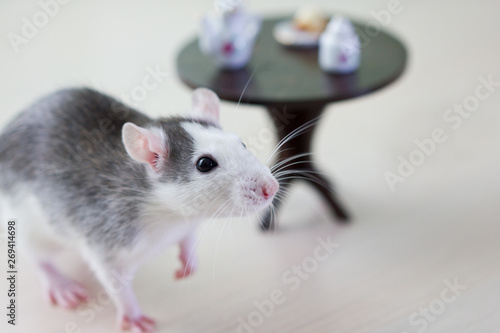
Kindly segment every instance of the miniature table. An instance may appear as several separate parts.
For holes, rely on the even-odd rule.
[[[177,71],[182,81],[192,88],[205,87],[213,90],[223,100],[264,106],[272,118],[280,140],[301,126],[312,121],[312,126],[309,130],[285,143],[280,149],[276,163],[294,155],[311,153],[311,141],[318,118],[329,103],[348,99],[367,94],[388,85],[399,77],[405,69],[407,54],[405,47],[398,39],[383,31],[374,36],[373,30],[366,30],[365,25],[360,22],[353,21],[361,41],[361,63],[359,68],[354,74],[342,75],[327,74],[319,69],[317,49],[291,49],[278,44],[272,36],[273,25],[286,18],[264,19],[261,32],[256,43],[252,58],[244,69],[236,71],[226,71],[218,69],[210,58],[200,52],[197,39],[192,40],[182,49],[177,58]],[[280,189],[288,188],[291,182],[298,177],[307,181],[321,193],[340,221],[348,221],[348,214],[334,194],[331,183],[318,172],[309,154],[294,160],[288,169],[291,173],[280,182]],[[268,230],[274,225],[273,216],[270,212],[261,221],[262,228]],[[278,206],[281,200],[275,200],[274,205]]]

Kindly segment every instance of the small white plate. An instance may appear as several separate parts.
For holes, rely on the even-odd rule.
[[[281,44],[287,46],[303,48],[312,48],[318,46],[319,38],[322,32],[311,32],[298,29],[294,25],[293,21],[288,20],[286,21],[282,21],[278,23],[274,26],[273,33],[274,38]]]

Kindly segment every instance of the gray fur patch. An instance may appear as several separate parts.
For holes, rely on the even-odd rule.
[[[187,131],[183,128],[182,124],[186,122],[191,122],[199,124],[205,127],[212,127],[213,125],[207,122],[188,118],[174,117],[176,118],[164,118],[159,120],[158,124],[164,129],[168,136],[169,154],[168,158],[165,164],[165,172],[162,174],[161,181],[166,182],[186,183],[191,181],[191,170],[194,170],[195,166],[192,162],[192,158],[194,153],[194,141]]]

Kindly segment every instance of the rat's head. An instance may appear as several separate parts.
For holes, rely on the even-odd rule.
[[[125,124],[122,131],[124,145],[127,152],[133,159],[146,165],[154,185],[154,201],[163,204],[187,217],[203,217],[241,215],[256,212],[269,207],[280,186],[268,168],[261,164],[236,135],[222,131],[219,124],[219,99],[211,90],[201,88],[194,92],[192,109],[186,118],[163,119],[148,127],[140,127],[131,123]]]

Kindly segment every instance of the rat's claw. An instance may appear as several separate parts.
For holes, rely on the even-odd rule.
[[[182,264],[182,268],[178,269],[175,273],[175,279],[180,279],[185,278],[191,275],[196,271],[197,267],[197,262],[196,258],[189,258],[187,254],[181,251],[179,258]]]
[[[190,261],[189,264],[187,259],[182,257],[180,257],[182,264],[182,268],[178,269],[175,273],[175,279],[180,279],[185,278],[191,275],[196,271],[197,265],[195,260]]]
[[[134,332],[142,333],[153,332],[155,329],[155,321],[152,319],[148,317],[144,316],[139,316],[138,318],[132,319],[128,316],[124,316],[122,321],[121,328],[124,330],[131,330]]]
[[[47,292],[50,303],[55,306],[60,306],[67,309],[74,309],[78,307],[78,305],[84,302],[88,299],[88,295],[86,290],[78,283],[69,279],[61,278],[52,280]]]
[[[77,308],[79,304],[86,301],[88,297],[87,291],[82,285],[60,273],[52,263],[44,260],[40,265],[41,270],[44,274],[44,292],[51,304],[56,306],[61,306],[67,309],[73,309]]]
[[[187,266],[180,269],[175,272],[175,279],[180,279],[185,278],[191,275],[195,272],[195,269],[188,266]]]

